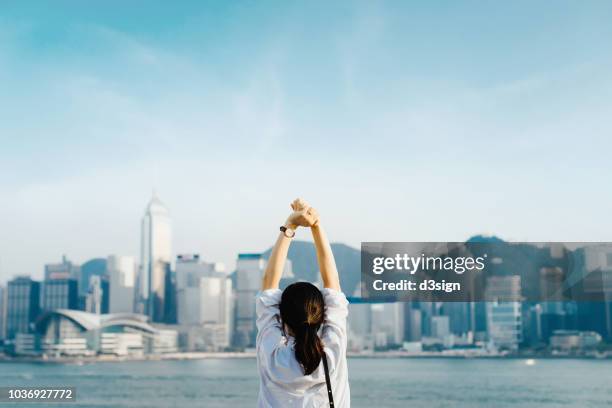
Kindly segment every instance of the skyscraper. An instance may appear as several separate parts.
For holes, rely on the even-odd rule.
[[[176,273],[171,268],[171,264],[166,264],[164,288],[164,299],[163,322],[167,324],[177,324],[177,296]]]
[[[80,267],[76,265],[69,261],[65,254],[64,256],[63,254],[61,263],[51,264],[45,264],[45,281],[49,280],[64,279],[78,279],[80,274]]]
[[[165,281],[167,268],[171,261],[171,222],[168,210],[155,194],[154,194],[147,207],[141,226],[141,254],[139,298],[140,311],[146,314],[155,322],[163,322],[164,316]]]
[[[230,338],[232,322],[232,281],[223,271],[222,264],[203,262],[198,254],[191,255],[178,255],[176,262],[176,277],[178,322],[181,326],[184,340],[184,347],[188,350],[222,350],[230,345]]]
[[[372,304],[371,311],[371,328],[375,343],[377,347],[384,347],[397,345],[401,345],[404,340],[404,307],[403,303],[396,302],[394,303],[378,303]]]
[[[238,255],[235,280],[236,282],[236,289],[235,294],[236,298],[234,344],[239,347],[254,347],[256,338],[255,313],[255,300],[256,293],[261,289],[261,281],[266,263],[261,254],[242,253]]]
[[[8,282],[7,289],[7,304],[6,337],[11,340],[19,333],[29,333],[31,330],[31,325],[39,315],[40,309],[40,283],[32,280],[28,277],[18,277]]]
[[[585,268],[589,273],[584,281],[591,281],[590,288],[603,293],[604,300],[602,303],[603,312],[601,316],[603,333],[600,333],[605,339],[612,340],[612,251],[609,244],[601,244],[597,245],[584,247]]]
[[[0,340],[4,339],[5,337],[6,312],[6,288],[2,286],[0,286]]]
[[[91,283],[90,279],[94,276],[98,276],[102,278],[108,278],[107,258],[95,258],[83,263],[80,267],[80,271],[78,279],[79,293],[79,297],[83,299],[83,303],[88,293]]]
[[[133,257],[129,256],[124,256],[112,255],[107,258],[107,266],[109,278],[110,294],[110,301],[109,309],[110,313],[130,313],[134,311],[135,271],[135,261]]]
[[[75,279],[54,279],[50,280],[46,280],[43,284],[42,307],[43,311],[50,311],[58,309],[65,309],[78,310],[80,305],[79,303],[78,290],[78,281]]]
[[[102,281],[102,277],[96,275],[92,275],[89,280],[89,288],[86,297],[85,310],[90,313],[97,314],[102,314],[102,298],[103,294]]]
[[[521,279],[517,274],[512,276],[495,276],[487,278],[487,287],[485,292],[485,296],[488,302],[486,303],[487,323],[487,331],[489,340],[496,348],[516,351],[522,341],[522,305],[520,301],[521,297]]]

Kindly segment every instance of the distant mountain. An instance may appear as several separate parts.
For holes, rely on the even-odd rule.
[[[465,242],[470,243],[501,243],[505,242],[505,241],[495,236],[475,235],[470,238]]]
[[[354,293],[360,281],[360,250],[340,243],[332,243],[331,246],[336,262],[340,277],[342,289],[348,295]],[[297,240],[292,242],[289,250],[288,257],[292,262],[292,268],[295,276],[293,280],[303,280],[314,282],[320,280],[315,248],[313,242],[301,241]],[[268,259],[272,249],[268,249],[263,254],[264,258]]]

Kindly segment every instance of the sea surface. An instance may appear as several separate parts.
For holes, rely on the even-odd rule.
[[[562,407],[591,408],[612,406],[612,360],[537,360],[530,362],[518,359],[451,359],[351,358],[349,362],[352,407],[380,408],[386,407],[433,408],[501,408],[508,407],[535,408]],[[0,408],[5,406],[26,407],[141,407],[145,408],[172,407],[221,407],[226,408],[255,407],[259,385],[255,359],[208,359],[183,361],[153,361],[110,363],[95,363],[83,365],[17,363],[0,363],[0,386],[76,386],[77,399],[75,403],[38,404],[26,403],[0,403]]]

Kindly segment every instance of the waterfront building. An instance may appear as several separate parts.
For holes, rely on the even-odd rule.
[[[75,279],[50,279],[52,280],[47,280],[43,283],[42,310],[47,311],[58,309],[67,309],[78,310],[80,305],[78,293],[78,281]]]
[[[84,356],[100,354],[114,354],[119,355],[168,353],[177,351],[178,335],[177,331],[164,327],[157,327],[150,324],[148,316],[131,313],[105,314],[96,314],[74,310],[60,309],[47,312],[37,320],[34,336],[31,342],[33,350],[38,354],[44,354],[50,356]]]
[[[356,351],[371,350],[374,348],[374,344],[371,330],[372,328],[372,322],[371,303],[361,298],[361,283],[359,283],[353,292],[353,296],[349,298],[349,303],[348,307],[349,311],[348,318],[348,346],[349,350]]]
[[[110,293],[109,310],[110,313],[130,313],[134,311],[134,307],[135,275],[136,269],[134,257],[128,256],[111,255],[107,259],[107,271],[109,278],[109,289]]]
[[[6,322],[6,303],[7,299],[6,292],[6,288],[2,286],[0,286],[0,340],[3,340],[6,336],[6,332],[5,328]]]
[[[474,331],[474,312],[475,314],[474,304],[470,302],[447,302],[442,304],[440,310],[440,314],[448,317],[450,334],[457,336],[462,336],[471,335]]]
[[[415,307],[414,303],[405,303],[405,313],[404,334],[404,338],[406,342],[420,342],[422,338],[422,313],[420,309]]]
[[[177,298],[176,275],[174,271],[171,268],[170,264],[167,264],[165,273],[164,294],[164,301],[163,322],[167,324],[176,324],[178,319],[177,312]]]
[[[553,350],[569,352],[572,351],[583,351],[596,348],[602,342],[602,336],[597,333],[588,331],[564,330],[556,330],[550,338],[550,345]]]
[[[240,253],[238,257],[236,265],[235,280],[236,284],[235,295],[235,323],[233,343],[238,347],[255,347],[256,331],[255,297],[261,286],[261,282],[266,263],[262,255],[258,253]]]
[[[202,262],[198,254],[192,255],[178,255],[176,263],[177,310],[178,324],[182,327],[181,332],[185,339],[183,343],[187,350],[221,350],[229,346],[232,321],[232,281],[222,272],[219,264]]]
[[[540,292],[539,298],[542,302],[538,310],[539,314],[537,316],[539,320],[535,326],[540,329],[540,339],[547,343],[550,337],[554,331],[559,330],[567,329],[568,324],[564,304],[561,300],[564,300],[564,282],[565,278],[563,269],[559,267],[542,267],[539,272],[540,276],[539,284]]]
[[[400,302],[382,303],[372,304],[371,309],[372,316],[371,319],[372,335],[373,335],[376,347],[382,348],[399,346],[403,344],[404,340],[404,305]]]
[[[100,335],[100,347],[99,352],[102,354],[110,354],[118,356],[142,356],[144,353],[144,346],[143,337],[141,333],[124,332],[120,333],[116,333],[102,332]]]
[[[210,352],[219,351],[223,351],[228,344],[228,335],[227,326],[211,323],[204,323],[200,325],[179,326],[179,344],[182,350],[189,351],[206,351]]]
[[[14,339],[18,333],[30,333],[32,330],[32,326],[39,314],[40,310],[40,282],[35,281],[28,277],[18,277],[8,282],[6,292],[6,339]]]
[[[153,196],[146,209],[141,226],[141,260],[139,278],[139,310],[150,317],[153,322],[164,322],[164,306],[166,273],[171,260],[171,242],[172,238],[171,221],[168,210],[155,194]]]
[[[518,275],[511,276],[495,276],[487,278],[487,286],[485,292],[485,296],[488,302],[486,304],[487,326],[487,333],[489,341],[493,347],[502,350],[516,351],[522,341],[522,306],[520,301],[521,297],[521,281]]]
[[[612,245],[608,244],[599,244],[584,247],[585,268],[587,273],[584,280],[584,284],[586,292],[598,293],[602,294],[602,312],[600,316],[600,331],[603,337],[612,342]]]
[[[13,341],[12,350],[13,354],[20,355],[35,355],[38,353],[37,348],[36,335],[29,333],[17,333]]]
[[[447,337],[451,334],[450,327],[450,323],[449,316],[439,315],[431,317],[431,336],[442,341],[446,340]]]

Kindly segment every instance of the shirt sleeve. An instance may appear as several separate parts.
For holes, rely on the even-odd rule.
[[[323,325],[322,338],[327,354],[330,358],[331,372],[337,366],[340,359],[346,358],[347,340],[348,301],[342,292],[329,288],[325,288],[322,292],[324,296],[325,308],[325,321]]]
[[[279,306],[282,293],[280,289],[268,289],[258,293],[256,297],[256,314],[257,318],[256,323],[258,331],[257,338],[257,349],[264,343],[278,344],[282,335],[282,330],[280,322],[280,317]]]

